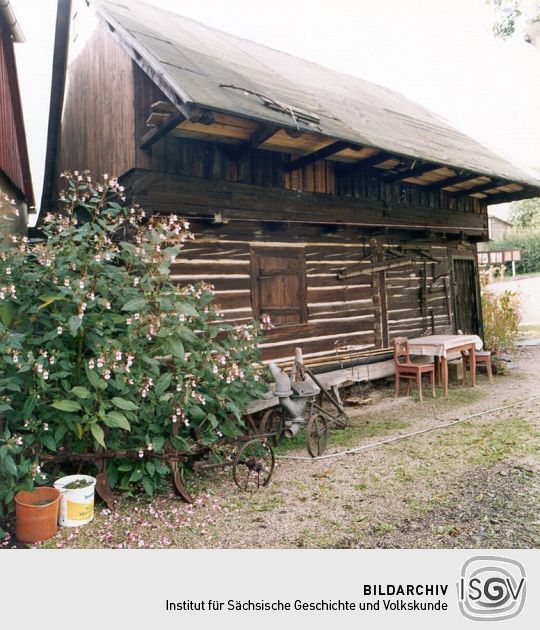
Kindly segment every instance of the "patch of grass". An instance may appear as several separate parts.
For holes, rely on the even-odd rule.
[[[395,480],[401,483],[409,483],[413,481],[415,476],[412,471],[407,471],[404,467],[399,467],[395,470],[394,477]]]
[[[444,397],[442,388],[436,388],[437,397],[433,402],[437,408],[446,410],[456,406],[474,403],[487,397],[487,393],[482,391],[478,388],[465,387],[460,383],[450,383],[449,388],[448,397]]]
[[[482,424],[478,422],[466,421],[453,427],[442,430],[439,434],[444,442],[445,450],[453,450],[458,452],[470,462],[489,466],[501,460],[513,455],[531,453],[538,449],[540,434],[536,428],[527,421],[520,417],[516,417],[495,419],[488,424]]]
[[[393,524],[385,522],[381,522],[373,528],[375,533],[380,535],[394,532],[396,530],[396,526]]]
[[[387,434],[410,426],[409,422],[402,419],[365,419],[360,416],[354,419],[361,422],[359,424],[350,426],[344,429],[330,429],[328,441],[328,446],[341,447],[347,448],[357,446],[364,438]],[[293,450],[305,448],[305,434],[302,429],[297,435],[290,439],[284,439],[275,449],[276,454],[284,454]]]
[[[262,495],[256,496],[251,500],[250,500],[247,506],[248,511],[253,512],[268,512],[284,505],[285,501],[284,497],[278,493],[266,496]]]
[[[366,489],[367,488],[367,484],[365,483],[356,483],[358,484],[353,484],[353,489],[357,491],[362,491]]]

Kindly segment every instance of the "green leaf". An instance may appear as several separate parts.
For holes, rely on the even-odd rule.
[[[160,396],[167,390],[171,383],[173,378],[173,374],[169,372],[160,376],[156,383],[155,390],[156,396]]]
[[[38,310],[45,308],[56,301],[60,300],[64,300],[66,299],[63,295],[53,294],[45,294],[39,297],[39,299],[44,302],[44,303],[39,306]]]
[[[107,387],[107,382],[99,377],[99,374],[95,371],[85,366],[85,371],[88,379],[91,385],[97,389],[105,390]]]
[[[76,336],[79,329],[81,327],[82,321],[78,316],[71,316],[68,322],[68,325],[71,335],[75,337]]]
[[[132,430],[128,420],[122,413],[115,411],[111,411],[104,417],[103,421],[106,425],[112,428],[120,428],[128,431]]]
[[[134,411],[138,409],[137,405],[130,401],[119,397],[114,397],[111,401],[115,406],[121,409],[128,411]]]
[[[136,482],[141,480],[143,475],[142,470],[134,470],[129,479],[130,482]]]
[[[56,442],[54,438],[51,434],[46,434],[42,436],[41,440],[44,445],[50,450],[55,453],[57,449],[57,446]]]
[[[63,424],[57,427],[55,431],[54,436],[56,443],[61,442],[63,438],[68,431],[68,427],[67,427]]]
[[[152,476],[154,475],[155,471],[155,465],[153,461],[149,460],[150,461],[147,461],[145,465],[148,473]]]
[[[4,458],[3,463],[6,471],[10,474],[16,477],[17,477],[17,467],[11,455],[8,455]]]
[[[146,298],[138,297],[127,302],[122,308],[123,311],[138,311],[142,309],[147,303]]]
[[[71,389],[71,392],[77,396],[78,398],[85,399],[89,398],[91,395],[90,391],[84,387],[80,386],[76,386]]]
[[[202,420],[206,417],[206,413],[201,407],[197,405],[194,405],[189,407],[188,416],[192,419],[198,421]]]
[[[3,302],[0,305],[0,320],[4,325],[7,329],[10,326],[13,320],[15,310],[12,302]]]
[[[105,447],[104,431],[102,427],[97,424],[92,424],[91,426],[91,430],[92,434],[95,439],[101,446]]]
[[[179,311],[185,315],[189,317],[198,317],[199,315],[198,311],[192,306],[190,304],[186,303],[177,303],[176,306]]]
[[[180,340],[176,339],[168,339],[165,344],[164,348],[166,353],[169,353],[178,359],[183,360],[185,355],[184,347]]]
[[[152,439],[154,450],[154,451],[159,452],[161,451],[163,447],[165,442],[165,438],[162,436],[157,436]]]
[[[143,486],[146,493],[151,496],[154,494],[154,485],[151,480],[146,477],[143,480]]]
[[[81,410],[81,406],[78,402],[70,400],[57,400],[52,403],[51,406],[59,410],[68,412],[72,413]]]
[[[195,343],[199,342],[199,338],[194,332],[187,328],[183,327],[179,329],[178,333],[181,338],[185,341],[191,344],[195,344]]]

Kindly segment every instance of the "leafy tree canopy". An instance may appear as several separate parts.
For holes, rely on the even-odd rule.
[[[513,202],[511,205],[510,221],[518,228],[540,228],[540,198],[534,198],[521,201]]]
[[[540,21],[540,0],[487,0],[489,4],[495,8],[496,16],[495,22],[493,26],[493,30],[496,36],[504,39],[513,35],[521,24],[525,24]]]

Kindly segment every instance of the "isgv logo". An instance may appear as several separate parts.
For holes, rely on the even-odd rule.
[[[466,617],[476,621],[498,621],[515,617],[522,611],[525,602],[526,592],[526,576],[524,568],[518,561],[496,556],[476,556],[467,560],[462,567],[460,579],[457,585],[460,612]]]

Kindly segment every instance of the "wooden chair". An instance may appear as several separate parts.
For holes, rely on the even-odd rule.
[[[485,364],[490,384],[493,384],[493,377],[491,357],[491,351],[481,350],[479,351],[475,351],[476,366]],[[462,352],[463,372],[463,383],[466,384],[467,376],[467,372],[470,371],[470,367],[469,352]],[[462,335],[463,331],[458,329],[458,334]]]
[[[489,382],[491,384],[493,384],[493,377],[491,356],[491,352],[482,350],[482,351],[475,351],[476,366],[482,365],[486,366]],[[465,381],[467,372],[470,371],[470,361],[468,353],[463,353],[463,357],[464,379]]]
[[[420,401],[423,401],[422,388],[422,375],[429,374],[433,397],[436,398],[435,385],[435,367],[433,363],[425,364],[415,363],[411,362],[409,354],[407,337],[398,337],[393,340],[395,372],[395,396],[398,397],[400,390],[400,380],[403,379],[407,380],[407,394],[410,395],[413,381],[416,381],[419,394]]]

